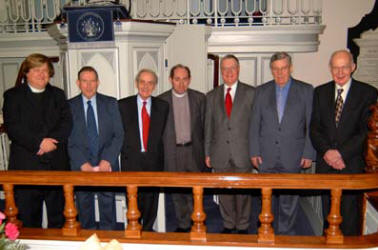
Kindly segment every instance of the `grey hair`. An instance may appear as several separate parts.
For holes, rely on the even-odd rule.
[[[235,56],[231,54],[229,54],[225,56],[221,59],[220,65],[222,65],[223,61],[227,59],[231,59],[235,60],[238,66],[240,66],[239,59]]]
[[[270,65],[271,67],[273,63],[278,60],[287,59],[287,60],[290,66],[291,64],[292,66],[292,59],[290,55],[286,52],[278,52],[274,53],[271,57],[270,61]]]
[[[155,84],[159,83],[158,82],[158,78],[155,72],[152,70],[144,68],[145,69],[141,69],[138,73],[135,78],[135,81],[138,83],[140,79],[141,74],[144,73],[151,73],[153,76],[155,80]]]

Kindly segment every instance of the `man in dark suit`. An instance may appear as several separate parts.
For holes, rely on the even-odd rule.
[[[165,171],[180,172],[200,172],[205,168],[204,159],[204,125],[205,101],[205,95],[197,91],[188,88],[190,83],[191,78],[190,69],[186,66],[178,64],[171,69],[169,78],[173,88],[158,97],[169,103],[170,109],[164,135],[164,161]],[[172,199],[174,204],[178,227],[175,232],[190,232],[191,216],[193,208],[193,203],[192,192],[186,192],[180,188],[181,193],[172,193]]]
[[[97,72],[93,67],[85,66],[78,73],[78,79],[76,83],[81,91],[81,93],[69,101],[73,118],[73,129],[69,138],[68,150],[71,162],[71,168],[73,171],[94,172],[106,172],[119,171],[119,167],[118,158],[123,140],[123,130],[117,100],[114,98],[97,93],[97,89],[100,83]],[[79,212],[79,220],[83,228],[88,229],[115,230],[116,226],[115,193],[110,191],[105,192],[103,188],[78,187],[75,192],[76,196],[76,201]],[[96,227],[95,216],[95,194],[97,194],[98,205],[99,209],[99,225]]]
[[[10,89],[4,93],[3,113],[6,130],[11,141],[9,170],[69,170],[68,158],[66,149],[67,139],[71,131],[72,121],[70,110],[63,91],[49,84],[50,77],[54,76],[54,68],[47,56],[39,54],[32,54],[25,59],[20,68],[19,77],[23,82]],[[54,227],[59,228],[63,226],[64,219],[63,215],[64,199],[61,187],[49,187],[22,186],[16,187],[15,194],[16,203],[19,212],[18,216],[25,227],[41,227],[43,206],[43,201],[45,201],[47,208],[48,227]]]
[[[164,154],[163,139],[163,134],[169,110],[169,106],[167,102],[151,96],[157,84],[157,77],[155,73],[148,69],[141,69],[137,75],[135,82],[139,94],[119,100],[119,104],[124,130],[124,141],[121,153],[121,171],[163,171],[164,164],[163,161]],[[139,188],[138,197],[138,207],[141,213],[142,227],[143,231],[153,231],[153,226],[157,213],[159,189],[157,188],[145,187],[147,188]]]
[[[316,88],[314,92],[313,109],[311,124],[311,137],[312,143],[317,152],[317,159],[316,172],[319,173],[349,174],[356,173],[363,173],[365,165],[363,153],[365,148],[365,142],[368,130],[367,123],[369,115],[369,107],[377,102],[377,90],[373,87],[367,84],[354,80],[351,76],[356,67],[353,61],[352,55],[347,50],[341,50],[333,53],[329,63],[331,73],[333,81],[327,83]],[[359,218],[360,214],[360,196],[357,192],[347,191],[343,191],[341,202],[341,215],[343,218],[341,225],[342,232],[346,235],[356,235],[360,234]],[[324,222],[330,211],[330,199],[329,194],[322,196]]]
[[[314,152],[309,135],[309,129],[312,107],[313,87],[310,85],[292,78],[291,75],[293,68],[291,56],[285,52],[278,52],[272,55],[270,62],[271,71],[274,79],[260,86],[256,90],[256,94],[253,106],[249,133],[250,153],[252,163],[257,170],[261,173],[299,173],[302,168],[310,168],[314,156]],[[300,233],[299,228],[296,227],[299,204],[299,196],[291,193],[281,193],[276,189],[273,201],[274,227],[277,234],[281,234],[296,235]]]
[[[248,173],[252,173],[252,166],[250,161],[248,149],[249,145],[248,138],[248,134],[250,118],[255,91],[253,87],[238,81],[240,68],[239,61],[234,55],[227,55],[221,59],[221,71],[224,84],[214,89],[207,94],[206,99],[205,130],[205,158],[207,167],[212,168],[217,172],[223,173],[227,172]],[[231,233],[235,231],[242,234],[247,233],[250,222],[249,220],[251,212],[251,196],[247,194],[240,194],[237,189],[233,194],[224,194],[219,196],[220,211],[223,218],[224,229],[222,233]]]

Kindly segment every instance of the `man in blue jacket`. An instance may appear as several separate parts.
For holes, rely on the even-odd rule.
[[[73,171],[94,172],[106,172],[119,171],[118,157],[123,141],[123,130],[117,100],[114,98],[97,93],[99,82],[98,74],[94,68],[86,66],[79,70],[77,84],[81,91],[81,94],[69,100],[73,118],[73,129],[69,138],[68,147],[71,163],[71,168]],[[96,188],[82,187],[77,189],[76,196],[76,200],[79,213],[79,220],[83,228],[88,229],[114,230],[116,226],[115,196],[114,192],[104,192],[104,188],[100,189]],[[100,220],[97,228],[95,221],[94,197],[97,193]]]

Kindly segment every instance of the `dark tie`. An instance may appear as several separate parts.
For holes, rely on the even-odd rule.
[[[343,108],[343,99],[341,95],[343,91],[343,89],[342,88],[337,90],[336,106],[335,111],[335,119],[336,127],[337,127],[340,120],[341,115]]]
[[[227,115],[230,119],[232,108],[232,102],[231,93],[230,95],[231,88],[227,88],[227,92],[225,98],[225,106]]]
[[[143,102],[142,113],[142,121],[143,129],[142,127],[143,137],[143,146],[145,151],[147,151],[148,141],[149,130],[150,122],[150,117],[147,111],[146,106],[147,102],[145,101]]]
[[[95,117],[93,108],[91,104],[91,100],[87,101],[88,106],[87,109],[87,130],[89,146],[91,157],[90,157],[92,166],[93,165],[97,165],[98,164],[97,160],[98,150],[98,135]]]

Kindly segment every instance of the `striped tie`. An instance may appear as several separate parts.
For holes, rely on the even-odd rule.
[[[337,127],[340,120],[341,115],[343,108],[343,99],[341,95],[343,91],[342,87],[341,89],[338,89],[337,92],[336,106],[335,111],[335,119],[336,127]]]

